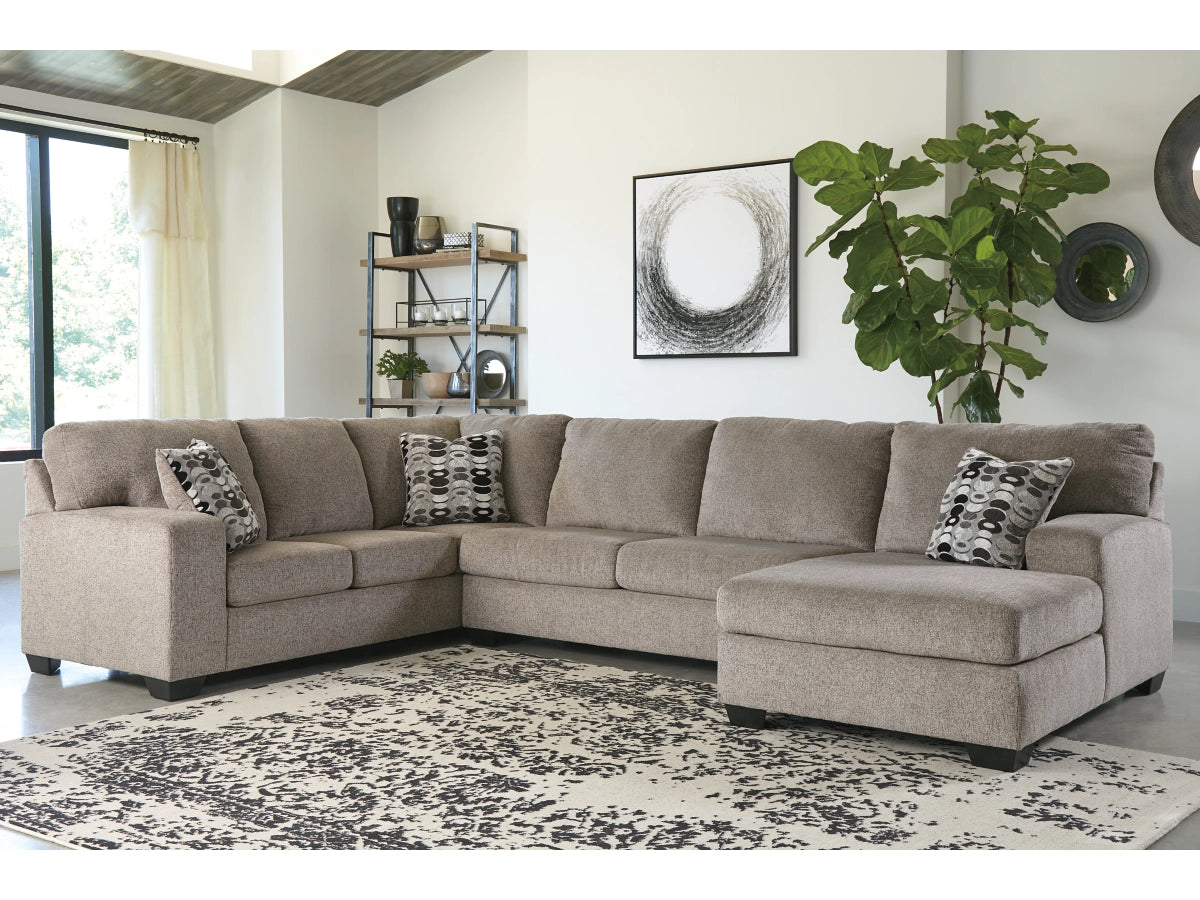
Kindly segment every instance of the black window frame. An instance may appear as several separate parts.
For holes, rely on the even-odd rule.
[[[30,286],[30,450],[0,450],[0,462],[41,458],[43,433],[54,424],[53,249],[51,234],[51,187],[49,160],[49,140],[54,138],[129,150],[128,139],[0,118],[0,130],[26,134],[26,169],[28,212],[28,266]]]

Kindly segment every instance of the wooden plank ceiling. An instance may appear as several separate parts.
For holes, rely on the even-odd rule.
[[[115,50],[0,50],[0,84],[59,96],[214,123],[239,110],[273,90],[276,85]],[[341,100],[379,106],[488,52],[484,51],[395,50],[391,51],[346,51],[283,86],[291,89]]]

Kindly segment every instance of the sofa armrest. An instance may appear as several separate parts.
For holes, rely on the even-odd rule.
[[[33,515],[54,510],[54,501],[51,481],[46,467],[43,460],[36,458],[25,460],[23,468],[25,495],[25,515]]]
[[[26,653],[114,669],[171,682],[225,670],[227,633],[224,526],[217,518],[194,512],[142,507],[98,507],[25,516],[20,525],[22,650]]]
[[[1026,541],[1026,560],[1028,569],[1078,575],[1091,579],[1100,585],[1103,597],[1103,623],[1101,629],[1105,647],[1107,671],[1105,701],[1166,670],[1171,662],[1172,638],[1172,566],[1170,527],[1162,520],[1129,515],[1105,514],[1073,514],[1051,520],[1031,530]]]

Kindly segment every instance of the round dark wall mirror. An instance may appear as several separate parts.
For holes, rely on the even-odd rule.
[[[1123,315],[1142,298],[1149,278],[1149,262],[1146,250],[1138,238],[1125,228],[1111,223],[1095,223],[1075,229],[1063,244],[1063,257],[1056,271],[1056,302],[1069,315],[1085,321],[1106,321]]]
[[[1159,146],[1154,169],[1154,183],[1159,204],[1166,218],[1179,233],[1194,243],[1200,244],[1200,197],[1197,193],[1196,174],[1197,157],[1200,152],[1200,96],[1185,106],[1168,127]]]

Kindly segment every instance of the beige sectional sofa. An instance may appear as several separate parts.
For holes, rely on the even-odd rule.
[[[1171,534],[1162,519],[1162,473],[1148,428],[1117,424],[1056,426],[853,423],[757,418],[693,421],[478,415],[461,418],[178,420],[62,424],[46,432],[43,458],[27,463],[27,514],[22,523],[22,647],[34,671],[53,675],[62,659],[141,674],[156,697],[193,696],[212,673],[464,626],[480,641],[516,634],[718,661],[719,690],[733,724],[762,728],[770,711],[911,732],[963,742],[976,764],[1011,770],[1026,763],[1033,742],[1124,691],[1156,691],[1171,660]],[[972,445],[1009,460],[1072,455],[1076,464],[1046,522],[1029,532],[1026,570],[996,569],[928,559],[924,554],[942,497],[964,451]],[[512,522],[406,527],[402,432],[455,437],[495,428],[503,431],[503,483]],[[213,517],[165,508],[154,461],[155,448],[184,446],[195,437],[217,446],[242,481],[267,538],[227,556],[222,525]]]

